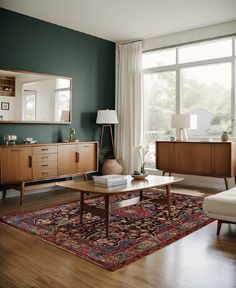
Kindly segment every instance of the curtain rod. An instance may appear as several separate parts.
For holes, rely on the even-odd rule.
[[[119,44],[117,45],[124,45],[138,42],[142,41],[143,40],[136,40],[132,41]]]
[[[143,50],[143,53],[155,51],[165,49],[171,48],[175,48],[181,46],[185,46],[191,44],[199,43],[208,41],[220,39],[229,37],[233,37],[236,36],[236,33],[232,33],[228,34],[217,36],[212,37],[208,38],[203,38],[201,39],[188,41],[176,44],[171,45],[163,46],[156,48],[152,48],[145,50]]]

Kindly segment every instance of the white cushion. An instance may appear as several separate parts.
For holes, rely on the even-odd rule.
[[[217,219],[231,221],[236,222],[236,187],[235,187],[231,189],[214,195],[209,196],[204,199],[203,208],[207,213],[208,216]]]

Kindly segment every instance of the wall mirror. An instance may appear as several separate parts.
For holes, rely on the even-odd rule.
[[[72,83],[72,79],[71,78],[42,74],[27,72],[8,70],[1,69],[0,72],[0,123],[37,123],[60,124],[71,123]]]

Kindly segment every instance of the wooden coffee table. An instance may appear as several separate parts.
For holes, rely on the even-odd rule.
[[[128,183],[124,185],[116,186],[107,188],[100,186],[94,184],[93,180],[76,182],[77,181],[68,181],[57,183],[57,187],[58,186],[69,189],[78,191],[81,193],[80,202],[80,222],[83,223],[83,212],[85,211],[90,212],[101,217],[105,218],[106,232],[106,237],[109,237],[109,233],[110,221],[111,212],[119,208],[128,206],[133,205],[143,200],[149,198],[144,196],[144,191],[151,188],[160,187],[165,187],[166,191],[166,195],[165,202],[167,203],[169,216],[171,215],[171,198],[170,185],[177,182],[178,182],[184,179],[182,178],[150,175],[143,180],[134,180],[131,176],[127,175],[127,179]],[[84,203],[84,194],[86,193],[95,194],[99,196],[103,196],[105,201],[105,209],[90,206]],[[139,192],[139,196],[127,200],[123,200],[117,203],[112,204],[110,200],[111,196],[129,193],[137,191]]]

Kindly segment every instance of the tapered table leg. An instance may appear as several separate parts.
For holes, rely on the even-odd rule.
[[[80,223],[83,223],[83,212],[84,208],[83,210],[84,206],[84,192],[81,191],[80,194],[80,210],[81,208],[80,213]]]
[[[105,219],[106,233],[106,237],[109,238],[110,222],[111,206],[110,201],[110,197],[108,196],[104,196],[105,202]]]
[[[168,213],[170,217],[171,215],[171,198],[170,185],[166,185],[166,196],[168,208]]]
[[[20,194],[20,205],[22,206],[23,205],[24,197],[25,187],[25,183],[23,182],[21,183]]]

